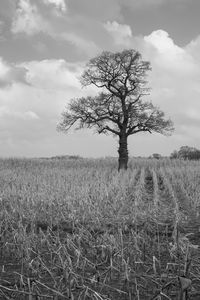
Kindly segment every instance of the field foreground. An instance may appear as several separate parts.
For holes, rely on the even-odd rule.
[[[161,299],[200,299],[200,163],[169,160],[131,160],[129,171],[117,173],[117,162],[113,159],[92,160],[86,159],[63,159],[59,160],[35,159],[0,159],[0,299],[26,299],[30,300],[61,299],[130,300]]]

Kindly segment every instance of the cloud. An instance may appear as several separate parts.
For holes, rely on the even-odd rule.
[[[118,0],[119,3],[123,6],[127,6],[128,8],[135,9],[145,9],[150,7],[151,6],[159,6],[164,5],[169,3],[169,2],[174,5],[177,4],[183,4],[187,2],[187,0]]]
[[[68,15],[59,14],[59,12],[66,12],[67,8],[64,0],[48,0],[38,1],[34,2],[30,0],[19,0],[17,9],[14,16],[11,29],[13,34],[25,33],[28,36],[38,35],[41,33],[46,35],[52,38],[53,42],[67,42],[74,46],[75,51],[79,53],[84,53],[88,56],[95,55],[99,50],[99,48],[94,41],[92,37],[83,36],[85,35],[81,32],[85,25],[88,29],[88,20]],[[56,8],[57,13],[51,13],[53,12],[45,7],[50,5]],[[41,43],[39,46],[41,52]],[[58,14],[60,18],[57,18]],[[91,27],[91,22],[89,26]]]
[[[126,5],[133,8],[140,8],[145,6],[156,5],[160,5],[166,2],[166,0],[120,0],[121,4]]]
[[[149,85],[152,89],[151,94],[149,98],[164,111],[167,115],[171,117],[174,122],[175,130],[174,137],[172,138],[174,147],[177,148],[183,144],[192,143],[196,144],[197,135],[191,132],[196,132],[200,124],[199,112],[200,114],[200,105],[199,101],[200,95],[199,81],[200,77],[200,61],[197,61],[197,57],[199,50],[199,44],[198,39],[185,47],[179,47],[165,30],[156,30],[149,35],[144,37],[140,37],[139,49],[142,54],[144,59],[150,61],[152,66],[152,71],[149,75]],[[198,142],[200,145],[200,137],[198,137]]]
[[[1,80],[3,81],[7,79],[10,69],[10,67],[5,63],[1,57],[0,58],[0,80]]]
[[[94,41],[85,39],[78,35],[78,34],[71,32],[64,32],[59,34],[54,34],[53,37],[58,40],[68,41],[69,42],[75,46],[76,50],[76,51],[80,52],[84,51],[88,55],[86,56],[91,57],[95,55],[99,52],[100,52],[100,48],[96,45]]]
[[[173,40],[166,31],[162,30],[156,30],[149,35],[144,37],[144,41],[145,41],[149,51],[149,54],[153,55],[154,61],[157,65],[161,66],[169,71],[173,71],[178,72],[183,74],[194,73],[197,69],[195,65],[193,57],[183,48],[176,45]],[[153,54],[152,50],[155,50],[155,53]]]
[[[56,126],[59,120],[62,111],[71,98],[84,96],[88,94],[96,94],[93,88],[83,90],[79,82],[79,78],[83,69],[82,63],[71,63],[64,60],[43,60],[41,61],[35,61],[25,62],[20,65],[15,64],[15,68],[20,67],[26,69],[26,79],[29,84],[21,82],[14,81],[13,84],[0,89],[0,138],[2,146],[0,149],[0,155],[4,154],[9,155],[34,155],[41,155],[47,153],[56,154],[56,141],[58,139],[58,143],[65,144],[62,149],[66,146],[64,136],[56,132]],[[51,153],[52,149],[55,149],[55,153]],[[9,66],[7,62],[3,63]],[[3,75],[7,72],[2,73]]]
[[[43,2],[47,5],[54,5],[56,8],[57,9],[63,12],[65,12],[67,10],[67,6],[66,5],[65,0],[43,0]]]
[[[199,73],[199,66],[196,62],[193,54],[188,51],[187,47],[180,47],[174,43],[173,39],[169,35],[166,31],[162,30],[156,30],[149,35],[144,37],[144,42],[141,49],[143,52],[145,57],[151,61],[152,61],[153,67],[157,73],[157,71],[162,72],[161,78],[164,78],[173,76],[176,80],[182,80],[187,77],[189,81],[193,80]]]
[[[67,59],[50,59],[34,60],[13,64],[7,62],[0,57],[0,115],[3,120],[0,125],[3,130],[0,134],[0,138],[6,137],[8,145],[18,145],[18,149],[27,143],[32,146],[36,145],[42,150],[42,140],[48,140],[47,144],[52,146],[57,140],[58,144],[57,149],[63,145],[68,149],[72,149],[61,141],[64,137],[58,137],[55,129],[61,113],[65,106],[71,98],[94,94],[98,91],[94,89],[82,89],[79,81],[79,77],[83,69],[83,64],[78,61],[77,57],[86,60],[96,55],[102,50],[106,49],[116,51],[126,48],[138,49],[141,53],[144,60],[150,60],[153,70],[148,74],[149,85],[152,89],[149,99],[163,110],[174,121],[176,130],[174,136],[165,142],[167,153],[168,145],[172,140],[172,147],[176,148],[190,141],[191,146],[195,139],[200,142],[200,138],[197,134],[200,124],[198,114],[200,107],[199,101],[200,95],[199,81],[200,77],[200,37],[195,39],[185,47],[180,47],[165,30],[159,29],[146,36],[135,36],[131,29],[130,25],[120,18],[119,0],[113,15],[108,2],[108,8],[103,16],[99,15],[97,20],[92,16],[98,13],[97,8],[93,6],[88,10],[92,2],[88,0],[82,1],[78,12],[78,1],[68,2],[65,10],[60,6],[63,1],[49,1],[45,3],[41,1],[20,0],[12,26],[13,33],[24,33],[32,39],[35,34],[43,38],[45,33],[49,39],[65,48],[67,43],[74,46],[74,52],[70,57],[75,61],[70,63]],[[81,132],[78,136],[71,134],[67,140],[77,145],[79,140],[87,143],[95,138]],[[144,140],[147,149],[150,142],[153,148],[157,141],[161,141],[162,146],[165,140],[157,136],[144,139],[140,135],[136,138],[141,148]],[[41,38],[41,42],[36,45],[45,58],[45,40]],[[51,11],[55,9],[62,13],[58,17]],[[150,1],[141,1],[142,5],[149,5]],[[161,1],[150,2],[158,5]],[[125,0],[124,5],[131,1]],[[84,12],[84,2],[87,6]],[[130,143],[130,149],[135,146]],[[156,142],[151,143],[151,139]]]
[[[5,106],[1,106],[0,108],[0,112],[1,122],[4,117],[7,121],[8,118],[14,118],[24,120],[26,121],[31,120],[38,120],[39,118],[39,117],[35,112],[31,111],[23,111],[25,112],[14,111]]]
[[[10,64],[5,61],[0,57],[0,86],[5,86],[13,83],[14,82],[26,82],[25,78],[26,74],[26,72],[25,68],[17,65]]]
[[[22,117],[26,120],[38,120],[39,118],[39,117],[35,112],[31,111],[26,111],[26,113],[25,111],[23,115],[22,113]]]
[[[69,87],[74,88],[81,88],[78,76],[80,76],[80,72],[82,71],[81,65],[76,65],[72,63],[67,63],[64,59],[55,60],[51,59],[53,60],[34,61],[23,63],[22,66],[27,69],[26,78],[27,82],[33,86],[40,89],[49,89],[60,90],[64,89],[65,90],[69,88]]]
[[[132,36],[132,31],[130,26],[125,24],[119,24],[118,22],[114,21],[113,22],[107,21],[108,22],[104,24],[105,29],[108,31],[113,38],[115,43],[117,44],[121,44],[124,46],[129,44],[130,43],[130,39]]]
[[[153,32],[148,36],[145,36],[144,39],[146,41],[153,45],[160,53],[165,53],[169,51],[170,53],[170,55],[182,54],[183,50],[179,47],[175,45],[173,41],[169,36],[169,35],[166,31],[162,30],[157,30]]]
[[[63,11],[64,13],[67,9],[67,7],[65,1],[66,0],[43,0],[46,5],[54,5],[57,9]]]
[[[3,31],[4,23],[1,19],[0,22],[0,42],[3,38],[2,35]]]
[[[73,1],[68,1],[68,4],[69,12],[71,12],[75,18],[79,16],[84,16],[85,20],[90,19],[94,24],[94,20],[100,22],[105,22],[108,20],[120,20],[123,18],[121,14],[121,5],[120,0],[100,0],[102,1],[96,0],[71,0]]]
[[[30,0],[19,0],[18,7],[16,11],[12,25],[12,29],[11,29],[14,34],[23,32],[30,36],[35,34],[39,32],[46,32],[48,27],[48,23],[44,20],[40,14],[36,5],[31,4]]]
[[[198,36],[194,39],[187,45],[186,44],[185,51],[187,51],[196,61],[198,65],[200,62],[200,35]]]

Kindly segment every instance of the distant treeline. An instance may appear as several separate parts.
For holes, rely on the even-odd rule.
[[[58,160],[68,159],[75,160],[83,159],[81,156],[77,155],[56,155],[58,156],[46,157],[41,157],[41,159]]]
[[[200,150],[193,147],[186,146],[182,146],[178,151],[176,150],[171,153],[170,158],[175,158],[187,160],[199,160],[200,158]]]
[[[194,147],[185,146],[181,146],[179,150],[175,150],[170,154],[170,158],[173,159],[193,160],[200,160],[200,150]],[[162,159],[167,158],[158,153],[155,153],[150,156],[149,155],[149,159]]]
[[[194,147],[185,146],[181,146],[179,150],[174,150],[170,155],[170,158],[173,159],[193,160],[200,160],[200,150]],[[59,160],[79,160],[84,158],[78,155],[56,155],[58,156],[53,156],[48,158],[44,158],[42,159]],[[153,153],[152,155],[147,158],[152,159],[165,159],[169,158],[169,157],[160,155],[162,154],[157,153]],[[116,159],[116,157],[107,157],[104,159]],[[139,157],[134,157],[138,159],[140,158],[142,159],[145,157],[143,157],[137,156]]]

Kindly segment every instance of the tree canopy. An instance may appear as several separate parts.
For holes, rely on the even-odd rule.
[[[66,132],[74,125],[76,129],[87,128],[94,128],[100,134],[106,134],[110,133],[119,137],[119,169],[127,169],[128,157],[127,140],[128,136],[141,132],[155,132],[168,135],[173,131],[173,124],[171,120],[165,118],[165,113],[158,108],[154,106],[151,102],[142,100],[144,96],[149,95],[149,89],[147,86],[147,72],[151,70],[150,63],[142,60],[140,53],[131,49],[116,53],[108,52],[104,52],[100,55],[90,60],[86,66],[83,74],[81,78],[81,82],[83,86],[93,85],[99,88],[101,92],[95,96],[82,97],[77,99],[72,99],[67,108],[62,114],[62,119],[57,129]]]
[[[175,158],[187,160],[199,160],[200,158],[200,150],[194,147],[184,146],[182,146],[178,151],[176,150],[171,153],[170,158]]]

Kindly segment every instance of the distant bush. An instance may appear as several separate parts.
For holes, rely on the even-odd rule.
[[[158,159],[162,158],[161,154],[155,153],[151,156],[155,159]]]
[[[162,155],[158,153],[153,153],[150,157],[149,155],[149,159],[161,159],[162,157]]]
[[[173,158],[177,158],[187,160],[199,160],[200,158],[200,150],[197,149],[193,147],[186,146],[182,146],[178,151],[176,150],[171,153],[170,158],[175,159]]]
[[[170,158],[173,159],[179,158],[178,152],[179,151],[175,150],[170,154]]]
[[[49,159],[55,159],[59,160],[64,159],[70,159],[75,160],[82,159],[82,157],[78,155],[62,155],[58,156],[54,156]]]

